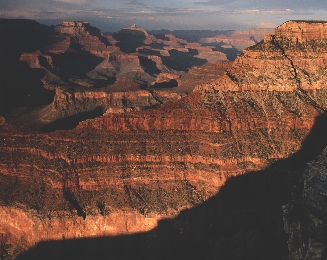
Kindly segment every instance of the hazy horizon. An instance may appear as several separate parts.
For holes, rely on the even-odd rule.
[[[105,32],[114,32],[134,24],[147,30],[158,30],[162,29],[175,30],[242,30],[250,28],[273,28],[283,23],[288,20],[322,20],[326,19],[327,7],[324,0],[305,1],[301,0],[298,1],[294,0],[285,1],[279,0],[273,1],[245,0],[176,0],[178,1],[168,0],[163,1],[155,0],[113,0],[109,1],[99,0],[32,0],[28,1],[16,0],[2,0],[0,3],[0,18],[13,18],[32,19],[44,24],[51,25],[57,25],[63,20],[76,20],[87,21],[93,26],[97,27]]]

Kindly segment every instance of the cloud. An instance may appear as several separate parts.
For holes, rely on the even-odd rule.
[[[112,0],[115,2],[122,3],[120,2],[125,2],[125,5],[132,6],[144,6],[146,5],[142,2],[138,0]]]
[[[209,0],[207,1],[198,2],[194,2],[195,4],[210,5],[224,5],[229,4],[237,1],[235,0],[226,1],[222,0]]]
[[[140,2],[136,0],[133,0],[128,3],[127,4],[127,5],[138,6],[145,6],[145,4]]]
[[[148,20],[153,21],[157,21],[161,20],[157,17],[152,16],[148,18]]]
[[[326,0],[315,0],[311,1],[303,0],[286,0],[288,1],[282,0],[242,0],[208,0],[200,2],[198,1],[193,3],[200,5],[205,5],[218,6],[224,8],[237,8],[238,10],[245,9],[284,9],[305,10],[327,10]]]
[[[233,11],[232,13],[238,14],[236,13],[243,14],[253,14],[270,15],[307,15],[312,14],[312,12],[306,11],[298,11],[290,9],[277,9],[267,10],[253,9],[249,9],[251,10],[247,10]]]
[[[53,1],[58,2],[70,4],[86,4],[90,2],[89,0],[55,0]]]
[[[202,0],[89,0],[0,0],[0,17],[7,18],[28,18],[41,21],[46,19],[48,24],[54,24],[61,20],[84,20],[92,23],[101,28],[120,28],[128,26],[132,22],[128,19],[134,19],[133,22],[146,28],[183,29],[244,29],[254,27],[275,27],[287,20],[296,19],[325,19],[327,16],[325,0],[313,0],[311,1],[303,0]]]
[[[34,20],[41,19],[60,19],[64,20],[67,16],[73,15],[75,12],[71,10],[69,11],[65,10],[49,11],[31,10],[25,11],[27,10],[18,9],[16,10],[9,10],[1,11],[1,17],[6,18],[13,18],[34,19]]]
[[[262,28],[273,28],[277,27],[277,24],[269,22],[260,22],[256,24],[257,27]]]

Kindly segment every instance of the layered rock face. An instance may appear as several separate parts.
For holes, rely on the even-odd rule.
[[[183,76],[178,80],[178,84],[181,89],[186,88],[184,89],[188,90],[195,87],[199,85],[206,84],[213,82],[217,79],[217,75],[223,75],[225,71],[226,71],[231,68],[233,61],[220,60],[215,63],[216,64],[207,63],[201,67],[197,67],[191,68],[187,74]]]
[[[124,234],[146,231],[156,227],[159,220],[176,217],[183,210],[202,205],[218,196],[227,179],[254,171],[263,170],[279,160],[287,158],[297,152],[314,124],[315,120],[327,107],[327,96],[325,75],[327,50],[321,38],[309,39],[299,46],[286,32],[283,38],[277,37],[281,29],[295,22],[287,22],[255,47],[247,49],[224,75],[212,83],[198,85],[191,94],[176,101],[166,103],[157,108],[127,113],[107,113],[100,117],[83,121],[75,129],[44,134],[16,128],[4,122],[0,126],[0,183],[1,213],[0,224],[3,244],[8,245],[4,250],[11,253],[26,249],[40,241]],[[261,238],[278,233],[277,222],[267,220],[268,216],[277,216],[280,209],[278,202],[277,206],[262,213],[258,207],[236,211],[225,206],[237,218],[243,219],[243,215],[258,216],[259,221],[252,221],[249,230],[242,230],[243,224],[228,231],[217,228],[213,238],[200,235],[214,250],[206,252],[211,257],[232,254],[224,251],[238,242],[251,241],[251,245],[239,248],[236,259],[242,259],[245,248],[251,247],[251,259],[262,259]],[[91,100],[94,96],[88,92],[68,95],[60,91],[61,98],[56,101],[59,109],[65,106],[57,101],[64,100],[78,106],[80,95]],[[96,98],[102,102],[115,102],[114,93],[109,97],[101,92]],[[124,94],[125,103],[138,102],[138,96]],[[145,94],[144,99],[150,102],[158,99],[152,95],[153,99]],[[290,197],[289,191],[285,188],[283,201]],[[266,247],[274,251],[273,238]],[[195,230],[187,240],[198,237]],[[207,224],[216,227],[213,217]],[[288,182],[292,183],[294,176],[290,176]],[[271,223],[268,228],[261,223]],[[301,49],[301,55],[295,55]],[[315,31],[313,24],[311,30]]]
[[[73,44],[81,46],[84,50],[89,52],[97,56],[104,57],[108,56],[112,51],[119,50],[113,46],[110,40],[110,37],[105,37],[99,29],[91,26],[88,22],[64,21],[53,29],[56,34],[52,36],[51,42],[54,44],[45,47],[45,51],[52,54],[59,54],[67,52],[71,48]]]
[[[325,22],[319,21],[291,21],[286,24],[279,26],[275,33],[276,38],[282,39],[286,37],[291,41],[297,43],[304,43],[312,40],[315,41],[318,39],[322,39],[320,40],[326,39],[327,33],[327,26]]]

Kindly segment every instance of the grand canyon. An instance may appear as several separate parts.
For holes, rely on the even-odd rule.
[[[107,34],[85,22],[64,21],[57,26],[48,27],[31,20],[1,20],[0,25],[1,39],[0,177],[0,259],[241,259],[323,259],[327,257],[326,219],[327,117],[327,21],[288,21],[274,29],[256,29],[239,32],[225,31],[212,35],[165,31],[148,32],[134,25],[112,34]]]

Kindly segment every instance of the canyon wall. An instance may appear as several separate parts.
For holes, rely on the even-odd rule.
[[[274,35],[266,36],[264,41],[246,50],[223,76],[213,82],[197,86],[191,94],[172,102],[167,102],[156,108],[126,113],[110,113],[120,111],[109,111],[102,116],[80,122],[76,128],[64,131],[56,131],[45,134],[11,126],[4,122],[0,125],[0,193],[1,219],[0,224],[3,243],[10,245],[8,252],[16,247],[24,250],[40,241],[60,239],[123,234],[146,231],[156,227],[159,220],[178,217],[183,210],[199,207],[219,195],[227,181],[250,172],[261,171],[297,153],[314,125],[316,118],[327,108],[326,73],[326,48],[320,36],[313,36],[299,45],[292,40],[293,34],[284,33],[282,38],[277,37],[281,28],[293,27],[294,20],[277,28]],[[70,95],[58,91],[57,109],[70,109],[69,105],[78,107],[79,99],[96,99],[102,102],[114,102],[114,94],[79,92]],[[157,102],[156,98],[145,93],[141,96],[131,93],[122,93],[126,102]],[[261,227],[254,226],[251,230],[244,231],[244,241],[255,232],[262,232]],[[281,208],[277,207],[264,213],[268,215],[277,215]],[[228,235],[216,233],[218,244]],[[292,195],[285,188],[285,200]],[[236,215],[240,217],[246,213],[246,209]],[[259,214],[260,209],[254,207],[253,211]],[[253,247],[254,252],[261,252],[259,248]],[[288,182],[292,183],[294,176],[290,176]],[[240,235],[237,230],[231,237]],[[316,31],[313,24],[310,30]],[[22,222],[30,224],[23,227]],[[253,259],[259,259],[257,254]],[[227,245],[232,247],[233,242]]]

